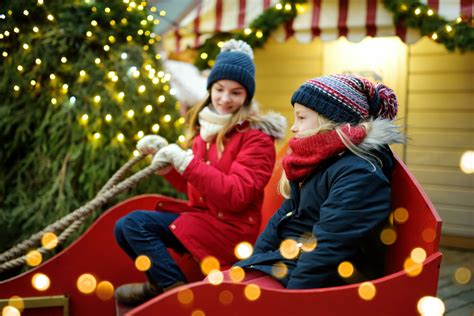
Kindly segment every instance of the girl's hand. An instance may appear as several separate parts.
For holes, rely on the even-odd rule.
[[[138,151],[143,154],[149,155],[150,154],[154,154],[161,148],[167,145],[168,145],[168,141],[164,138],[160,136],[156,135],[146,135],[137,142],[136,147]]]
[[[164,147],[157,152],[153,158],[152,164],[157,164],[157,163],[165,165],[170,163],[181,175],[185,170],[194,157],[192,150],[188,150],[186,151],[182,149],[178,145],[174,144],[169,144]]]

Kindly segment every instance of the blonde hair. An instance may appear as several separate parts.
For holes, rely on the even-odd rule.
[[[229,121],[216,135],[216,141],[219,158],[225,147],[225,135],[229,132],[240,122],[247,121],[250,123],[260,123],[262,119],[252,105],[254,101],[246,100],[242,106],[234,113]],[[199,121],[199,114],[203,108],[212,104],[212,100],[209,91],[209,95],[205,101],[201,104],[199,104],[190,109],[187,114],[187,119],[188,125],[186,135],[186,139],[184,143],[185,147],[190,148],[192,145],[194,139],[199,133],[200,126]],[[239,132],[243,132],[245,130],[239,130]]]
[[[353,144],[349,138],[342,130],[343,123],[342,125],[323,117],[318,114],[317,119],[319,124],[319,128],[308,130],[303,133],[303,137],[309,136],[334,130],[337,134],[346,148],[356,155],[367,161],[372,165],[375,171],[375,167],[372,161],[374,160],[381,165],[382,164],[379,158],[367,151]],[[288,179],[283,169],[282,174],[277,187],[278,193],[287,199],[290,198],[290,187]],[[358,123],[358,126],[361,126],[365,129],[367,134],[371,131],[372,127],[372,122],[370,121]]]

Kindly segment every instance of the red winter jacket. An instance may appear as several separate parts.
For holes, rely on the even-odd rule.
[[[253,244],[258,235],[261,219],[260,213],[263,200],[264,189],[271,176],[275,161],[274,136],[271,131],[266,133],[254,128],[249,128],[247,122],[228,133],[224,151],[218,160],[216,142],[206,143],[199,135],[194,139],[192,149],[195,156],[182,175],[173,170],[164,177],[178,190],[187,194],[189,200],[186,207],[173,201],[162,202],[157,205],[156,210],[178,212],[182,213],[169,227],[190,253],[199,261],[208,256],[213,256],[217,258],[221,265],[230,265],[238,260],[234,254],[235,246],[244,240]],[[284,121],[279,120],[277,128],[283,129]],[[280,130],[280,136],[285,131]]]

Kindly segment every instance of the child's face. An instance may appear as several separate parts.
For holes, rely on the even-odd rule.
[[[247,93],[245,89],[242,85],[235,81],[229,80],[220,80],[215,82],[212,86],[211,91],[211,96],[212,104],[217,112],[220,114],[226,114],[235,113],[244,103],[247,97]]]
[[[300,138],[300,137],[309,136],[310,132],[318,129],[321,125],[321,121],[318,117],[318,113],[298,103],[294,103],[294,123],[291,128],[291,130],[295,135],[295,137]]]

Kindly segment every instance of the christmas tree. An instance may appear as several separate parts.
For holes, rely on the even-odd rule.
[[[137,140],[147,134],[158,133],[171,142],[182,141],[181,128],[185,120],[178,115],[178,104],[170,87],[170,75],[162,70],[160,54],[156,53],[154,46],[161,38],[153,33],[153,26],[157,23],[156,8],[144,2],[133,2],[126,0],[69,0],[59,1],[37,0],[20,0],[0,2],[0,52],[1,56],[0,109],[0,201],[0,251],[4,250],[90,200],[120,166],[132,157]],[[143,183],[129,195],[141,192],[173,194],[172,190],[160,176]],[[148,162],[143,161],[139,169]]]

